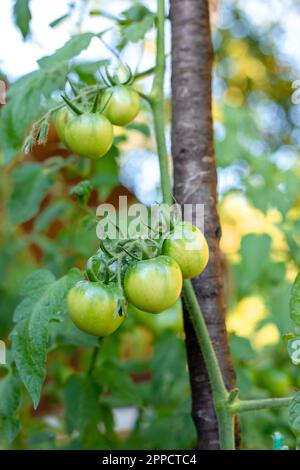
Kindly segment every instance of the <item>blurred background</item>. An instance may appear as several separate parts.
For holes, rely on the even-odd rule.
[[[293,82],[300,78],[300,7],[297,0],[221,0],[211,4],[212,31],[215,56],[213,83],[213,110],[218,171],[219,209],[222,225],[221,249],[228,309],[227,320],[230,343],[242,398],[274,397],[291,394],[300,387],[300,368],[291,364],[283,337],[290,329],[288,308],[290,289],[300,266],[300,159],[300,105],[292,103]],[[190,414],[190,394],[184,346],[180,303],[163,316],[150,316],[133,312],[120,330],[103,344],[99,374],[101,381],[101,424],[97,423],[98,433],[91,432],[92,409],[87,404],[81,414],[75,410],[74,399],[78,384],[70,375],[87,367],[92,342],[74,347],[66,337],[60,339],[48,358],[48,374],[40,407],[35,412],[25,392],[22,399],[20,432],[10,445],[0,433],[0,446],[20,449],[77,448],[124,448],[167,449],[193,448],[196,438]],[[42,167],[53,157],[64,158],[69,163],[51,174],[37,170],[33,175],[17,166],[26,158],[21,154],[7,165],[1,164],[0,187],[1,194],[0,305],[0,337],[9,345],[8,334],[12,325],[12,314],[19,300],[19,289],[26,275],[38,267],[47,267],[60,277],[72,266],[84,267],[84,262],[99,245],[95,235],[95,207],[104,200],[117,204],[120,193],[149,205],[160,199],[158,164],[149,114],[146,105],[135,124],[119,131],[109,155],[95,163],[75,159],[61,144],[52,126],[47,145],[35,147],[26,160]],[[74,34],[109,29],[104,39],[110,46],[121,51],[121,57],[135,70],[145,70],[154,64],[154,31],[146,28],[142,38],[111,28],[115,18],[137,2],[109,0],[29,2],[30,10],[14,11],[14,1],[1,1],[0,28],[3,36],[0,45],[0,75],[9,88],[17,79],[37,68],[37,60],[61,47]],[[287,410],[260,411],[243,415],[241,420],[242,446],[246,449],[271,449],[274,431],[284,434],[284,443],[294,447],[294,440],[287,424]],[[96,83],[98,66],[112,56],[105,46],[94,38],[89,47],[77,57],[72,69],[73,75],[88,84]],[[69,191],[83,179],[89,179],[94,187],[87,207],[82,206]],[[169,57],[166,81],[166,116],[170,119],[170,62]],[[138,82],[138,86],[147,91],[152,83],[149,77]],[[142,2],[150,11],[155,11],[155,0]],[[167,20],[167,49],[170,45],[170,28]]]

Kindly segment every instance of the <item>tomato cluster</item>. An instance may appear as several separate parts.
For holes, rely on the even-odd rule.
[[[182,289],[183,279],[196,277],[203,271],[208,261],[209,253],[207,242],[200,229],[187,222],[175,223],[171,231],[165,232],[160,229],[158,239],[106,241],[102,241],[99,251],[88,260],[86,271],[88,279],[80,282],[69,291],[67,302],[70,315],[76,326],[87,333],[99,336],[106,336],[111,334],[123,323],[128,311],[140,315],[158,314],[167,311],[178,303]],[[106,78],[102,76],[105,87],[95,97],[89,111],[81,111],[72,100],[63,95],[66,105],[57,112],[55,119],[57,133],[64,144],[77,154],[92,159],[98,159],[108,152],[113,140],[113,125],[124,126],[130,123],[140,111],[140,95],[129,85],[132,75],[130,71],[122,82],[119,78],[113,79],[106,69]]]
[[[69,313],[73,321],[78,328],[88,333],[98,336],[107,336],[114,332],[124,320],[128,311],[138,312],[139,315],[156,314],[162,313],[175,306],[181,294],[183,279],[197,276],[204,270],[207,264],[209,255],[208,245],[201,231],[191,223],[181,222],[169,232],[160,236],[158,240],[141,240],[101,241],[101,246],[97,253],[88,260],[86,269],[88,280],[79,282],[69,291],[67,300]]]
[[[134,120],[140,110],[140,96],[128,83],[127,79],[124,85],[118,80],[116,81],[110,77],[110,82],[105,82],[107,86],[98,90],[95,96],[94,102],[89,106],[89,110],[80,109],[73,101],[64,96],[62,96],[67,105],[63,107],[55,114],[55,122],[57,133],[63,143],[71,150],[78,155],[92,159],[99,159],[107,153],[113,142],[113,125],[120,126],[125,126]]]

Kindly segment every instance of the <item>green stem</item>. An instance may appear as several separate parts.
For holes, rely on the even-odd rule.
[[[98,345],[94,347],[92,354],[90,364],[87,373],[87,375],[91,375],[92,374],[95,367],[96,363],[100,350],[100,349],[103,339],[104,338],[100,337],[98,339]]]
[[[218,421],[220,444],[221,449],[234,449],[234,417],[230,412],[228,406],[228,394],[222,376],[218,361],[215,354],[202,313],[195,294],[191,281],[187,280],[184,283],[184,296],[188,309],[203,356],[211,383],[213,399],[215,409]],[[160,165],[161,183],[163,197],[163,201],[168,204],[172,204],[173,200],[172,189],[168,166],[168,158],[165,139],[164,96],[163,90],[165,66],[164,37],[165,5],[165,0],[157,0],[157,40],[156,67],[152,90],[148,100],[151,106],[153,115],[155,134]]]
[[[99,280],[97,275],[95,272],[95,267],[99,267],[95,256],[91,256],[87,261],[86,266],[86,272],[88,279],[92,282],[99,282]]]
[[[157,146],[157,150],[160,157],[159,159],[160,171],[162,193],[163,197],[163,201],[167,204],[171,205],[173,203],[171,182],[169,173],[169,169],[168,158],[165,140],[164,111],[163,98],[157,100],[155,99],[151,102],[151,106],[153,114],[155,134],[156,138]]]
[[[293,396],[289,396],[291,397],[275,398],[258,399],[248,400],[237,400],[230,405],[229,404],[229,409],[232,414],[242,413],[240,412],[256,411],[268,408],[277,409],[283,407],[287,407],[293,399]]]
[[[72,110],[75,114],[79,115],[83,114],[83,111],[77,107],[74,103],[65,96],[63,95],[61,95],[62,98],[65,102]]]
[[[146,77],[153,74],[155,72],[156,68],[156,66],[149,68],[143,71],[135,73],[135,74],[133,78],[134,81],[137,81]]]
[[[224,384],[223,378],[215,352],[208,333],[207,327],[191,282],[190,280],[185,280],[183,287],[183,294],[194,329],[197,338],[199,343],[207,370],[211,385],[214,405],[218,422],[220,445],[220,449],[234,450],[235,446],[234,435],[234,418],[230,413],[228,407],[228,393]]]
[[[164,97],[163,88],[165,68],[165,42],[164,37],[165,7],[165,0],[157,0],[157,24],[156,71],[150,96],[150,103],[152,110],[154,122],[154,127],[159,158],[161,181],[161,186],[163,195],[163,199],[165,203],[169,204],[173,203],[171,182],[169,172],[168,158],[165,138]]]

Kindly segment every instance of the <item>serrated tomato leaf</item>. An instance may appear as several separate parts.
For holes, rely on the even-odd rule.
[[[78,269],[73,269],[65,276],[57,280],[50,271],[42,269],[34,272],[26,279],[22,288],[21,294],[24,298],[15,310],[14,315],[15,325],[11,335],[13,357],[17,367],[20,377],[29,393],[32,399],[35,409],[38,405],[42,387],[46,374],[45,366],[50,335],[50,325],[52,320],[62,318],[66,311],[66,296],[68,291],[76,282],[82,278],[82,274]]]
[[[91,375],[72,375],[67,382],[64,390],[66,406],[66,421],[68,433],[72,433],[75,430],[82,432],[87,424],[93,423],[96,425],[99,419],[99,400],[100,388]]]
[[[5,437],[9,444],[15,438],[19,430],[19,421],[16,412],[19,406],[21,397],[20,382],[18,375],[15,371],[10,371],[4,378],[0,380],[0,416],[2,419],[2,430]]]
[[[22,223],[29,220],[36,215],[39,209],[40,205],[52,183],[51,177],[41,164],[37,163],[27,163],[15,169],[12,174],[13,187],[8,206],[9,217],[12,223]]]
[[[91,33],[83,33],[73,37],[68,41],[52,55],[43,58],[38,61],[40,69],[32,72],[15,81],[10,87],[7,94],[7,104],[2,108],[0,116],[0,140],[4,153],[5,162],[9,162],[21,149],[26,132],[34,120],[41,116],[46,110],[45,103],[45,99],[49,99],[54,91],[60,90],[64,87],[68,70],[68,64],[71,59],[79,54],[89,46],[91,40],[94,35]]]
[[[15,23],[21,32],[23,39],[26,39],[29,33],[30,29],[29,29],[31,18],[31,14],[29,6],[30,0],[15,0],[13,11]]]

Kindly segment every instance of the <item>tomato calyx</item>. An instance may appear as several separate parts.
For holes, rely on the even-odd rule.
[[[65,95],[61,95],[62,98],[70,109],[77,115],[81,115],[85,112],[82,110],[77,106]]]
[[[108,66],[107,65],[100,70],[100,75],[104,83],[108,87],[112,86],[125,85],[131,85],[133,82],[133,75],[129,65],[120,61],[119,67],[115,70],[113,74],[111,74]]]
[[[100,247],[98,251],[87,260],[86,267],[86,273],[88,280],[92,283],[100,282],[107,285],[115,284],[118,291],[118,295],[120,304],[120,310],[127,316],[128,301],[124,293],[123,284],[126,270],[132,262],[155,259],[160,253],[161,243],[151,239],[141,240],[143,239],[123,239],[114,241],[107,239],[100,240]]]

